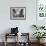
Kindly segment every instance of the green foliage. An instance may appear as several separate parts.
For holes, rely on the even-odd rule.
[[[40,29],[44,29],[45,27],[46,26],[41,26]]]
[[[39,26],[39,27],[36,25],[32,25],[34,29],[35,26],[36,30],[42,29],[45,29],[45,26]]]
[[[38,30],[38,27],[35,25],[32,25],[34,29],[35,26],[36,30]]]
[[[46,37],[46,33],[44,32],[36,32],[33,34],[37,39],[42,39],[45,35]]]

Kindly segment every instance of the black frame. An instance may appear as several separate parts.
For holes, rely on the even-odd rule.
[[[20,20],[26,20],[26,11],[26,7],[10,7],[10,20]],[[15,19],[14,18],[11,12],[12,8],[24,8],[25,10],[25,16],[24,14],[25,17],[22,18],[24,19],[20,18],[22,19],[18,18],[18,19],[15,17]],[[12,19],[12,17],[13,17],[13,18]]]

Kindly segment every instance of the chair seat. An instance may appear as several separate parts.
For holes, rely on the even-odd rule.
[[[5,34],[8,36],[17,36],[17,33],[13,34],[9,33]]]

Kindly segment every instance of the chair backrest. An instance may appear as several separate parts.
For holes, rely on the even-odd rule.
[[[18,32],[18,27],[14,28],[11,28],[11,34],[19,33]]]

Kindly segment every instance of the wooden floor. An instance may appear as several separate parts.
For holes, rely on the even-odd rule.
[[[11,42],[10,44],[9,42],[7,46],[15,46],[15,42],[13,43]],[[30,46],[37,46],[37,43],[32,42],[31,44],[30,42]],[[3,41],[2,44],[0,41],[0,46],[4,46],[4,45]],[[44,45],[41,46],[46,46],[46,44],[45,42]],[[24,44],[24,46],[25,46],[25,45]]]

